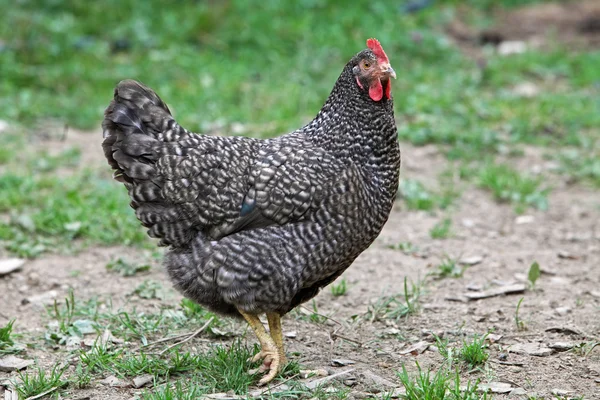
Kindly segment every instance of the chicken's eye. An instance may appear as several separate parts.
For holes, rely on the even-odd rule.
[[[365,69],[369,69],[371,66],[372,65],[368,62],[364,62],[363,66]]]

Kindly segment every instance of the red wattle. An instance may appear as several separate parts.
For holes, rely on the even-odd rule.
[[[370,87],[369,90],[369,95],[371,99],[375,101],[379,101],[382,99],[383,95],[383,88],[380,79],[376,79]]]
[[[391,97],[391,81],[388,80],[387,84],[386,85],[385,94],[387,99],[390,99]]]

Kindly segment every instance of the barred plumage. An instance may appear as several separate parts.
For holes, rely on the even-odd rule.
[[[116,179],[124,183],[131,198],[131,205],[150,236],[160,239],[160,244],[170,247],[164,264],[176,287],[186,296],[215,311],[231,315],[270,313],[285,314],[299,304],[315,296],[321,288],[339,276],[378,235],[390,213],[398,186],[400,158],[388,76],[395,76],[387,60],[371,48],[355,55],[343,70],[325,104],[314,120],[301,129],[274,139],[261,140],[243,137],[215,137],[188,132],[176,123],[164,102],[150,89],[134,80],[121,81],[115,90],[114,99],[105,112],[103,149]],[[379,64],[380,69],[370,69],[370,64]]]

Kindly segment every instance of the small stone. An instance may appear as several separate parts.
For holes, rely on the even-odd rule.
[[[553,395],[558,396],[566,396],[571,393],[573,392],[569,390],[559,389],[552,389],[551,392]]]
[[[512,391],[513,390],[513,386],[509,383],[503,382],[492,382],[488,383],[483,383],[479,385],[478,386],[479,389],[483,391],[490,391],[493,393],[500,393],[498,394],[508,393]]]
[[[399,354],[404,355],[408,354],[417,355],[422,353],[432,344],[430,343],[425,341],[421,341],[401,351],[400,350]]]
[[[574,347],[573,343],[569,342],[557,342],[550,344],[549,347],[555,350],[560,351],[565,351],[570,349]]]
[[[343,381],[343,384],[346,386],[350,387],[355,386],[358,382],[356,378],[352,377],[352,378],[347,379]]]
[[[205,395],[205,398],[209,399],[228,400],[234,400],[242,399],[246,398],[239,395],[235,395],[234,393],[230,393],[226,392],[228,393],[217,393]]]
[[[467,285],[466,289],[470,291],[479,291],[483,290],[483,285],[479,284],[471,283],[468,285]]]
[[[123,387],[130,386],[130,385],[122,381],[116,377],[112,375],[111,375],[100,381],[99,382],[100,384],[111,387]]]
[[[285,332],[284,335],[285,337],[290,338],[296,338],[297,336],[297,332],[295,331],[291,331],[289,332]]]
[[[514,388],[510,393],[511,396],[519,396],[526,395],[527,393],[527,391],[525,389],[521,388]]]
[[[514,344],[509,347],[509,352],[520,354],[527,354],[527,355],[543,357],[553,355],[553,349],[551,349],[538,343],[525,343],[521,344]]]
[[[30,303],[36,305],[53,305],[54,301],[58,296],[58,292],[55,290],[51,290],[37,295],[35,295],[25,298],[21,303],[26,304]]]
[[[463,219],[462,220],[461,222],[463,226],[467,228],[471,228],[475,226],[475,221],[471,219],[465,219],[467,218]]]
[[[396,385],[392,382],[380,376],[369,370],[363,370],[362,373],[363,377],[370,381],[375,385],[379,387],[392,387]]]
[[[460,264],[468,266],[473,266],[478,264],[482,262],[483,261],[483,257],[481,256],[474,256],[470,257],[461,258],[458,263]]]
[[[503,337],[503,335],[497,334],[488,334],[487,336],[487,340],[491,342],[489,343],[496,343],[500,341]]]
[[[0,276],[6,275],[13,272],[18,270],[19,269],[25,264],[26,260],[17,258],[10,258],[8,259],[0,260]]]
[[[319,376],[324,377],[329,375],[329,373],[324,369],[316,369],[314,370],[300,370],[299,373],[301,378],[304,379],[311,377]]]
[[[332,366],[337,367],[338,367],[350,365],[356,364],[354,360],[346,359],[333,359],[332,362]]]
[[[153,382],[154,378],[154,376],[149,374],[145,374],[134,378],[133,381],[133,386],[136,388],[140,388],[147,385],[148,384]]]
[[[33,286],[38,286],[40,283],[40,276],[36,272],[32,272],[28,275],[27,280],[28,285]]]
[[[400,329],[396,328],[387,328],[389,329],[385,329],[383,333],[387,335],[397,335],[401,333]]]
[[[555,308],[555,312],[560,316],[564,316],[570,313],[571,311],[572,310],[568,307],[557,307],[559,308]]]
[[[526,42],[522,41],[502,41],[498,47],[498,53],[504,56],[514,54],[518,54],[523,53],[527,50],[527,46]]]
[[[528,224],[533,223],[535,219],[534,216],[530,215],[522,215],[515,218],[515,223],[518,225],[524,224]]]
[[[7,372],[17,371],[26,368],[31,365],[34,364],[34,360],[25,360],[17,357],[13,355],[9,355],[0,359],[0,371]]]

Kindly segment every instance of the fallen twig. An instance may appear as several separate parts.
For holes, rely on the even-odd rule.
[[[187,342],[199,334],[203,331],[211,324],[215,317],[211,317],[202,327],[193,333],[183,340],[173,344],[164,349],[160,352],[159,351],[159,355],[161,355],[173,348],[177,346]]]
[[[255,397],[259,397],[266,393],[271,392],[271,390],[282,385],[295,378],[299,376],[299,374],[295,374],[289,378],[282,381],[272,386],[268,387],[264,389],[259,392],[252,392],[252,396]]]
[[[45,396],[59,388],[59,386],[57,386],[37,395],[26,398],[25,400],[33,400],[41,398]]]

